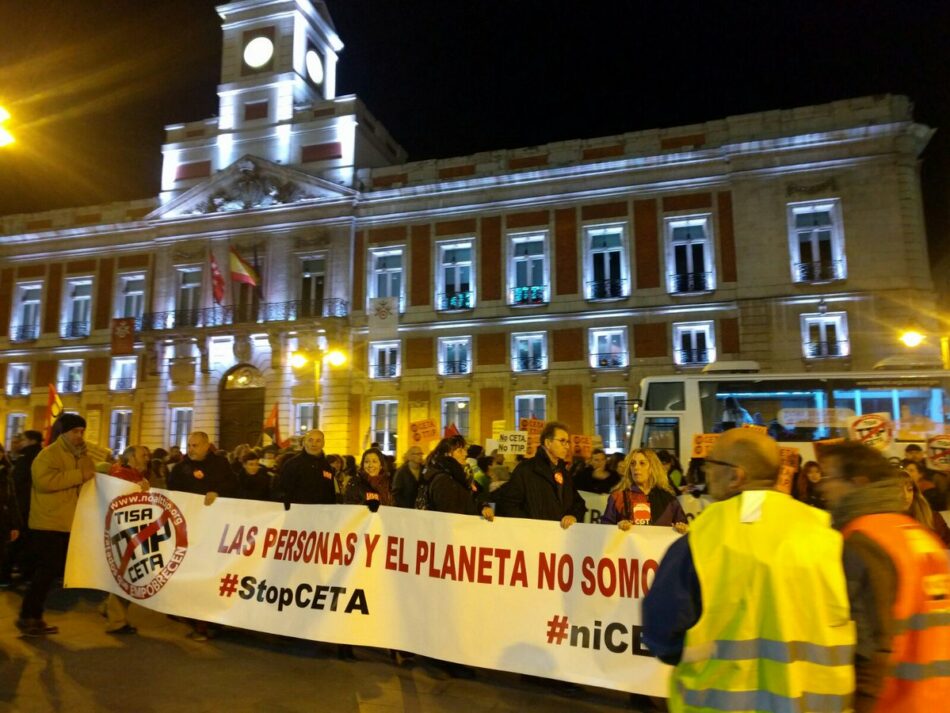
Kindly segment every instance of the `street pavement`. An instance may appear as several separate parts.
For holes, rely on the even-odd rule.
[[[514,674],[478,669],[474,680],[454,679],[427,658],[396,668],[386,651],[357,647],[357,662],[339,662],[334,645],[228,629],[206,644],[187,639],[188,626],[132,604],[129,617],[139,634],[118,636],[105,633],[105,621],[97,611],[105,595],[91,590],[55,590],[49,597],[46,621],[60,627],[60,633],[43,638],[22,638],[14,626],[20,602],[20,592],[0,589],[0,711],[89,713],[97,711],[174,712],[286,713],[298,711],[318,711],[327,713],[464,712],[534,711],[583,713],[605,711],[636,711],[625,693],[589,687],[573,698],[555,693],[549,681],[528,682]]]

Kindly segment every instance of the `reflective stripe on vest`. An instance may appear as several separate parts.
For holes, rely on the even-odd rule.
[[[710,646],[699,646],[684,650],[682,659],[686,662],[712,658],[724,660],[738,660],[765,659],[783,663],[807,662],[818,665],[833,666],[849,665],[853,662],[854,645],[823,645],[802,641],[779,641],[760,638],[740,641],[728,640],[717,640]]]
[[[894,678],[910,681],[917,681],[930,678],[945,677],[950,677],[950,660],[939,660],[930,662],[926,664],[917,664],[905,662],[900,663],[892,669],[891,674]]]
[[[936,611],[938,612],[921,613],[915,614],[907,618],[894,623],[894,632],[895,634],[910,630],[911,631],[920,631],[931,627],[946,626],[950,626],[950,611]]]
[[[851,707],[851,696],[804,692],[800,697],[792,698],[762,690],[752,691],[733,691],[717,689],[691,690],[679,684],[680,694],[685,704],[692,707],[724,711],[770,711],[774,713],[802,713],[807,712],[826,713],[837,713]]]

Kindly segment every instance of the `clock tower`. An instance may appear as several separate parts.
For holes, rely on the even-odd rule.
[[[405,162],[406,154],[355,95],[338,96],[336,89],[337,62],[343,46],[323,0],[241,0],[217,6],[223,33],[221,82],[218,87],[219,111],[217,118],[167,126],[163,152],[162,199],[165,203],[248,155],[279,164],[288,165],[339,184],[356,187],[356,170]]]

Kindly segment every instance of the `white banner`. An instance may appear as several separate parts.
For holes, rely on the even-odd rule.
[[[82,489],[71,538],[64,585],[111,591],[157,611],[249,629],[315,640],[407,650],[443,660],[664,697],[669,670],[640,645],[641,602],[665,550],[677,537],[671,528],[636,527],[626,534],[615,527],[579,524],[565,531],[555,522],[500,518],[492,523],[476,517],[385,507],[375,514],[362,506],[294,505],[286,512],[282,504],[221,498],[205,507],[201,496],[169,491],[129,492],[130,483],[100,475]]]

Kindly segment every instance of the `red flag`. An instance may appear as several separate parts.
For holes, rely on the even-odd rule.
[[[279,422],[279,408],[278,403],[275,403],[263,426],[263,432],[267,434],[278,447],[283,448],[288,445],[288,441],[283,440],[281,437]]]
[[[55,421],[63,411],[63,406],[54,384],[49,384],[48,389],[48,400],[44,428],[44,445],[49,445],[51,441],[52,426]]]
[[[256,287],[261,282],[258,274],[254,267],[243,258],[240,255],[233,247],[229,247],[230,267],[231,277],[232,281],[241,282]]]
[[[223,275],[220,270],[213,252],[209,251],[212,288],[214,301],[220,305],[223,301],[225,290],[225,281]]]
[[[448,425],[444,430],[443,438],[448,438],[454,436],[460,436],[462,435],[456,426],[453,422]]]

